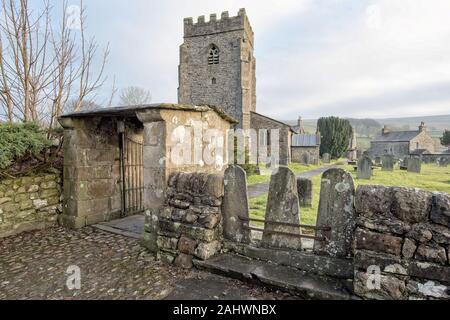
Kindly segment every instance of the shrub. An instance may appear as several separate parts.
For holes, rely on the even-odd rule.
[[[46,148],[50,146],[51,142],[46,138],[45,134],[37,124],[33,123],[26,123],[22,124],[0,124],[0,169],[5,169],[14,163],[14,161],[26,156],[33,156],[38,155]]]

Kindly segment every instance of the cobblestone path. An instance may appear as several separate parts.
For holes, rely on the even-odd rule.
[[[159,263],[139,245],[138,240],[89,228],[78,231],[56,228],[50,230],[27,233],[0,240],[0,299],[134,299],[162,299],[168,297],[177,287],[176,299],[183,299],[182,284],[188,281],[196,283],[195,279],[209,280],[210,275],[195,271],[187,271]],[[263,288],[250,285],[234,280],[228,280],[225,287],[219,281],[217,292],[221,299],[227,299],[220,292],[232,292],[234,288],[239,288],[243,299],[286,299],[287,295],[277,292],[269,292]],[[67,288],[66,284],[68,277],[66,273],[69,266],[79,266],[81,273],[81,289],[72,291]],[[186,287],[186,298],[192,298],[191,290]],[[211,296],[216,296],[212,291]]]

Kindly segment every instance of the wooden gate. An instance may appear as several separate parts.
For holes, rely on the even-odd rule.
[[[122,193],[122,216],[128,216],[140,213],[144,211],[143,203],[144,189],[144,179],[143,172],[144,174],[143,161],[143,141],[137,141],[137,138],[132,135],[125,132],[121,134],[122,138],[121,145],[121,151]]]

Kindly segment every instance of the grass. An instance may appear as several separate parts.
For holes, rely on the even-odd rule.
[[[356,172],[352,166],[342,166],[342,168],[353,174],[355,185],[380,185],[391,186],[412,187],[430,191],[436,191],[450,193],[450,167],[440,167],[434,164],[422,164],[422,170],[420,174],[414,173],[410,173],[406,171],[401,171],[397,166],[393,172],[385,172],[375,168],[373,178],[369,180],[361,180],[357,179]]]
[[[352,166],[343,165],[341,167],[354,175],[355,186],[368,184],[373,185],[399,186],[419,188],[430,191],[437,191],[450,193],[450,168],[444,168],[429,164],[423,164],[421,174],[409,173],[395,168],[395,172],[384,172],[379,169],[375,170],[374,177],[370,180],[358,180]],[[300,208],[301,223],[306,224],[315,225],[316,223],[320,194],[321,175],[318,175],[313,178],[313,189],[314,195],[312,208]],[[250,199],[250,214],[252,218],[264,218],[268,199],[268,195],[266,194],[256,198]],[[262,226],[262,223],[254,223],[258,226]],[[298,165],[298,169],[302,169],[302,165]]]
[[[321,175],[313,177],[313,189],[314,195],[312,208],[300,208],[301,223],[304,224],[315,225],[316,223],[317,214],[319,202],[320,187],[321,179]],[[250,216],[253,218],[264,218],[268,199],[268,194],[265,194],[256,198],[250,199],[249,203],[250,209]],[[256,223],[256,225],[261,226],[261,223]]]
[[[270,182],[271,176],[271,172],[264,168],[261,168],[262,175],[252,175],[247,178],[247,181],[248,185],[251,185]],[[292,163],[289,167],[296,175],[304,172],[314,170],[326,166],[322,164],[318,165],[308,165]],[[332,162],[330,165],[333,164]]]

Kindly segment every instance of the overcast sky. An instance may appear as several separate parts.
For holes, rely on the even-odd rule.
[[[255,56],[257,60],[257,111],[282,120],[295,119],[300,115],[307,118],[331,115],[351,117],[394,117],[450,114],[450,0],[259,0],[225,1],[197,0],[131,0],[125,1],[85,0],[88,14],[88,31],[101,44],[110,43],[111,51],[107,72],[111,79],[115,74],[118,87],[139,86],[151,90],[154,102],[177,102],[179,47],[183,40],[183,17],[206,15],[228,11],[234,17],[242,6],[246,9],[255,34]]]

